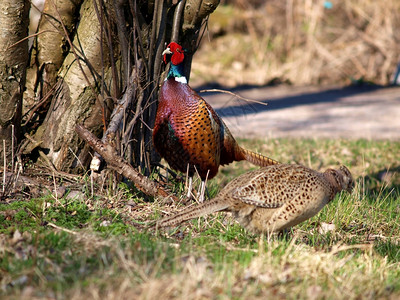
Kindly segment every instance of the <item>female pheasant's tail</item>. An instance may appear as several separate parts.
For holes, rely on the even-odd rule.
[[[187,208],[176,214],[162,219],[156,222],[156,227],[171,227],[176,226],[180,224],[185,221],[206,215],[215,212],[220,211],[226,209],[229,205],[224,201],[217,197],[211,200],[196,206]]]
[[[243,148],[241,146],[240,148],[242,156],[243,154],[244,159],[252,163],[253,164],[263,167],[271,165],[279,164],[279,162],[275,160],[270,158]]]

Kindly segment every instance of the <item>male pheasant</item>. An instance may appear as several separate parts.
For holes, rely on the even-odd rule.
[[[187,208],[176,214],[158,221],[156,226],[161,227],[175,226],[185,221],[218,211],[227,211],[232,213],[242,226],[255,233],[267,233],[278,232],[298,224],[317,214],[322,208],[334,198],[337,193],[343,190],[351,192],[354,186],[354,182],[350,171],[343,165],[338,170],[328,169],[323,173],[318,172],[301,165],[278,164],[245,173],[228,183],[214,199],[196,206]]]
[[[153,133],[153,143],[156,150],[168,163],[171,168],[183,172],[188,172],[189,178],[188,196],[190,199],[192,186],[192,177],[197,171],[202,181],[199,202],[204,201],[205,180],[213,178],[217,174],[219,166],[236,161],[246,160],[260,166],[265,166],[279,163],[274,160],[247,150],[239,146],[227,127],[210,105],[189,86],[183,73],[184,49],[178,44],[172,41],[163,53],[165,64],[170,60],[171,64],[167,77],[160,89],[158,106]]]

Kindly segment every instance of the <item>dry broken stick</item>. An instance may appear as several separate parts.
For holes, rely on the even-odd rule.
[[[116,151],[110,144],[104,143],[85,128],[80,125],[76,125],[75,129],[79,136],[84,140],[97,152],[103,157],[109,167],[130,180],[131,180],[138,189],[147,195],[155,197],[158,196],[167,197],[171,197],[174,201],[177,200],[176,196],[172,195],[163,189],[160,185],[141,174],[137,171],[130,165],[121,157],[116,153]]]

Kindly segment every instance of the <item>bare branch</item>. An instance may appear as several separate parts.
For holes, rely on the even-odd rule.
[[[40,35],[41,34],[50,32],[53,33],[58,33],[57,31],[53,30],[45,30],[29,35],[26,37],[22,39],[21,39],[15,43],[12,44],[6,48],[6,51],[24,41],[29,39]]]
[[[166,26],[167,21],[166,20],[167,12],[167,8],[163,5],[161,5],[158,12],[157,19],[159,26],[159,28],[157,33],[156,50],[155,57],[149,56],[149,60],[154,62],[154,69],[152,70],[153,78],[155,82],[156,87],[157,86],[159,81],[162,59],[161,60],[161,55],[164,49],[165,36]]]
[[[258,104],[266,106],[269,104],[264,102],[263,102],[248,98],[243,97],[237,94],[230,91],[218,89],[208,89],[204,90],[200,90],[199,93],[208,92],[217,92],[229,94],[247,102],[257,103]]]
[[[182,27],[184,31],[189,30],[193,30],[197,25],[201,23],[204,18],[215,10],[218,5],[220,1],[218,0],[191,0],[187,1],[184,13],[184,23]]]
[[[116,133],[121,126],[124,116],[128,108],[131,104],[134,98],[134,95],[137,88],[137,83],[136,85],[138,75],[134,72],[131,76],[131,79],[129,80],[127,89],[122,98],[117,104],[114,108],[110,120],[109,125],[103,136],[101,140],[104,143],[113,141]],[[100,155],[96,152],[92,160],[91,165],[91,169],[95,171],[99,170],[101,159]],[[138,68],[141,70],[142,68],[142,62],[140,59]]]
[[[185,6],[186,0],[181,0],[178,4],[175,10],[174,15],[173,23],[172,28],[172,34],[171,41],[178,42],[179,42],[179,34],[181,27],[181,21],[183,13],[183,10]]]
[[[176,196],[170,194],[166,191],[158,184],[147,177],[138,172],[130,165],[126,162],[117,154],[115,150],[111,145],[107,143],[103,143],[84,127],[80,125],[76,125],[75,129],[79,136],[84,140],[97,152],[104,158],[110,168],[129,179],[134,183],[137,188],[147,195],[155,197],[159,196],[166,197],[171,197],[175,201],[177,200]]]
[[[114,7],[116,15],[116,20],[117,30],[119,41],[121,51],[122,61],[122,65],[125,77],[125,81],[128,82],[129,80],[130,67],[128,53],[129,47],[128,40],[128,36],[125,25],[124,8],[125,3],[126,5],[126,0],[117,0],[119,1],[114,1]]]

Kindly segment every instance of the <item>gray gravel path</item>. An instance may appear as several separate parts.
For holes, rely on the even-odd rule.
[[[385,87],[363,86],[341,87],[297,87],[281,85],[280,86],[239,88],[232,91],[244,97],[268,103],[267,106],[247,102],[226,94],[218,93],[200,93],[223,118],[234,136],[239,137],[336,137],[352,138],[385,139],[400,140],[400,87]]]

